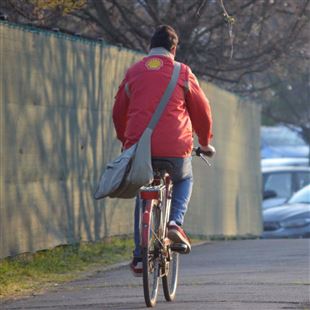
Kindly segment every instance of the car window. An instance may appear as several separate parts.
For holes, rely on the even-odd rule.
[[[307,186],[296,193],[294,194],[288,202],[288,203],[292,204],[293,203],[305,203],[310,204],[310,186]]]
[[[290,173],[274,173],[266,175],[266,178],[264,178],[264,191],[275,191],[278,197],[288,198],[291,196],[292,192],[292,174]]]
[[[300,172],[296,173],[296,182],[297,187],[296,189],[298,190],[304,187],[309,184],[310,184],[310,172]]]

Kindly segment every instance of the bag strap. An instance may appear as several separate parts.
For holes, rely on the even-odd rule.
[[[169,83],[152,117],[147,127],[148,128],[152,130],[154,129],[160,118],[172,94],[176,86],[179,76],[181,67],[181,63],[177,62],[175,62],[173,72]]]

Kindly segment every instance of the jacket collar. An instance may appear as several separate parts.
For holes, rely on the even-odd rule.
[[[149,52],[148,56],[162,56],[169,57],[173,59],[174,59],[174,55],[172,54],[167,50],[164,48],[159,47],[155,48],[152,48]]]

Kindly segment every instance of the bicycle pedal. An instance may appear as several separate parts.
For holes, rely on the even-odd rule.
[[[175,252],[177,252],[181,254],[183,254],[188,253],[188,249],[187,245],[179,243],[175,243],[171,245],[171,250]]]

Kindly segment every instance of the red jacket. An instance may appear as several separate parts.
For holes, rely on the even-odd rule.
[[[173,55],[164,49],[160,48],[156,48],[151,50],[149,55],[129,68],[123,81],[120,86],[115,98],[115,103],[113,109],[113,119],[118,139],[122,142],[125,149],[136,143],[147,126],[170,80],[172,74],[174,61]],[[182,64],[179,78],[175,89],[163,113],[152,134],[152,156],[165,157],[187,157],[191,155],[193,144],[193,131],[195,131],[198,137],[200,145],[206,146],[209,142],[212,136],[211,130],[212,124],[211,110],[207,99],[199,85],[197,80],[188,66]]]

